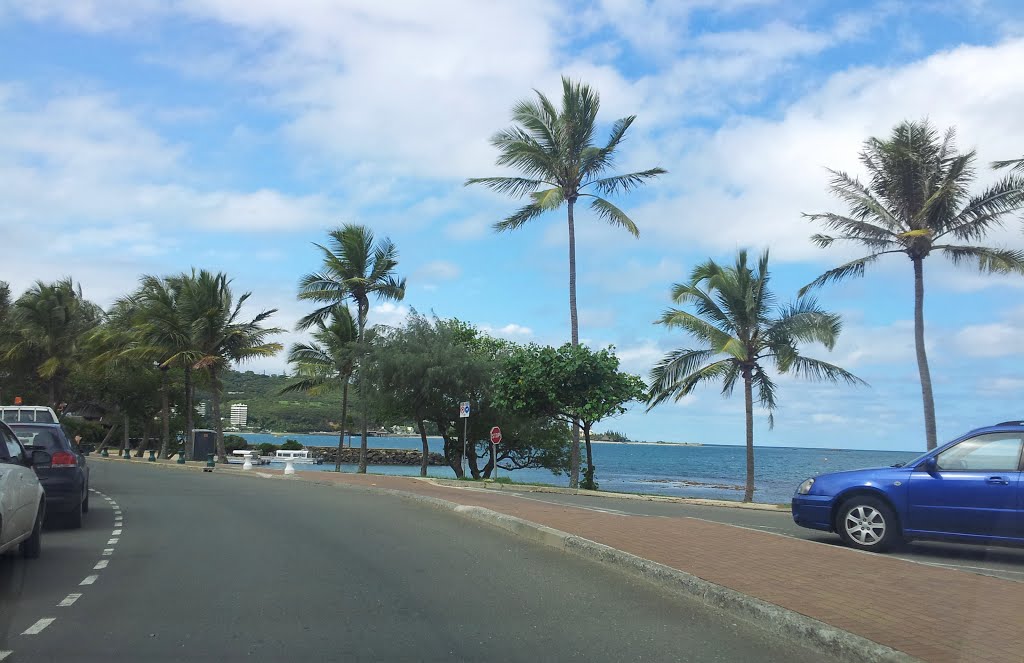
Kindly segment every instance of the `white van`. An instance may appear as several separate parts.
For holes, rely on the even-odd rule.
[[[59,423],[57,416],[53,409],[43,406],[11,405],[13,406],[0,406],[0,420],[6,423]]]

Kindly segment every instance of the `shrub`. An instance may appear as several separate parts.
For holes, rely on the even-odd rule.
[[[257,445],[256,447],[259,451],[260,455],[270,455],[278,449],[277,445],[268,442],[264,442]]]
[[[224,435],[224,441],[225,449],[228,454],[235,450],[247,448],[248,445],[246,441],[243,437],[236,435]]]
[[[296,440],[292,439],[287,439],[280,447],[281,450],[301,450],[304,446]]]

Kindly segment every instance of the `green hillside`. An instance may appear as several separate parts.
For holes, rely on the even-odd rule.
[[[277,375],[268,375],[252,372],[226,371],[223,377],[225,400],[222,409],[226,417],[231,403],[245,403],[248,407],[249,427],[255,430],[265,429],[282,432],[301,432],[334,430],[339,427],[340,409],[340,394],[326,394],[315,396],[299,393],[279,394],[294,378]]]

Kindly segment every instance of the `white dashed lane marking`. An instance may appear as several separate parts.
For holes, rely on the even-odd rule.
[[[114,550],[113,548],[105,548],[102,554],[104,556],[109,556],[113,554]]]
[[[36,635],[41,632],[53,622],[55,621],[55,618],[41,618],[20,635]]]
[[[119,536],[122,532],[122,530],[120,529],[114,529],[111,534],[111,536]]]
[[[108,560],[101,560],[94,566],[94,570],[100,570],[105,569],[108,565]]]
[[[81,581],[80,586],[93,585],[98,578],[98,574],[94,574],[86,577]]]
[[[71,593],[63,600],[56,607],[69,607],[75,603],[82,595],[81,593]]]
[[[108,540],[107,545],[113,545],[118,543],[119,539],[115,537]]]
[[[2,650],[4,651],[0,651],[0,661],[2,661],[11,655],[13,652],[9,650]]]

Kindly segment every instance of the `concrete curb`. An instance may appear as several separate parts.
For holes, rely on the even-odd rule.
[[[491,490],[564,494],[620,499],[688,504],[693,505],[724,507],[787,513],[791,511],[790,506],[762,503],[747,503],[699,498],[690,498],[605,491],[595,491],[547,486],[540,486],[524,484],[506,484],[490,482],[472,482],[426,477],[409,477],[442,486],[461,488],[482,488]]]
[[[723,611],[818,650],[855,663],[919,663],[919,659],[799,613],[708,581],[680,570],[562,531],[478,506],[463,505],[438,498],[385,488],[316,480],[309,477],[274,475],[228,470],[228,475],[291,480],[299,480],[305,483],[359,490],[393,496],[437,509],[452,512],[462,517],[497,528],[539,544],[555,548],[580,557],[611,566],[622,572],[629,573],[664,588],[692,596]],[[149,465],[199,471],[203,467],[164,462],[151,463],[144,462]],[[465,485],[458,482],[447,482],[439,485]],[[124,460],[107,458],[102,460]]]

